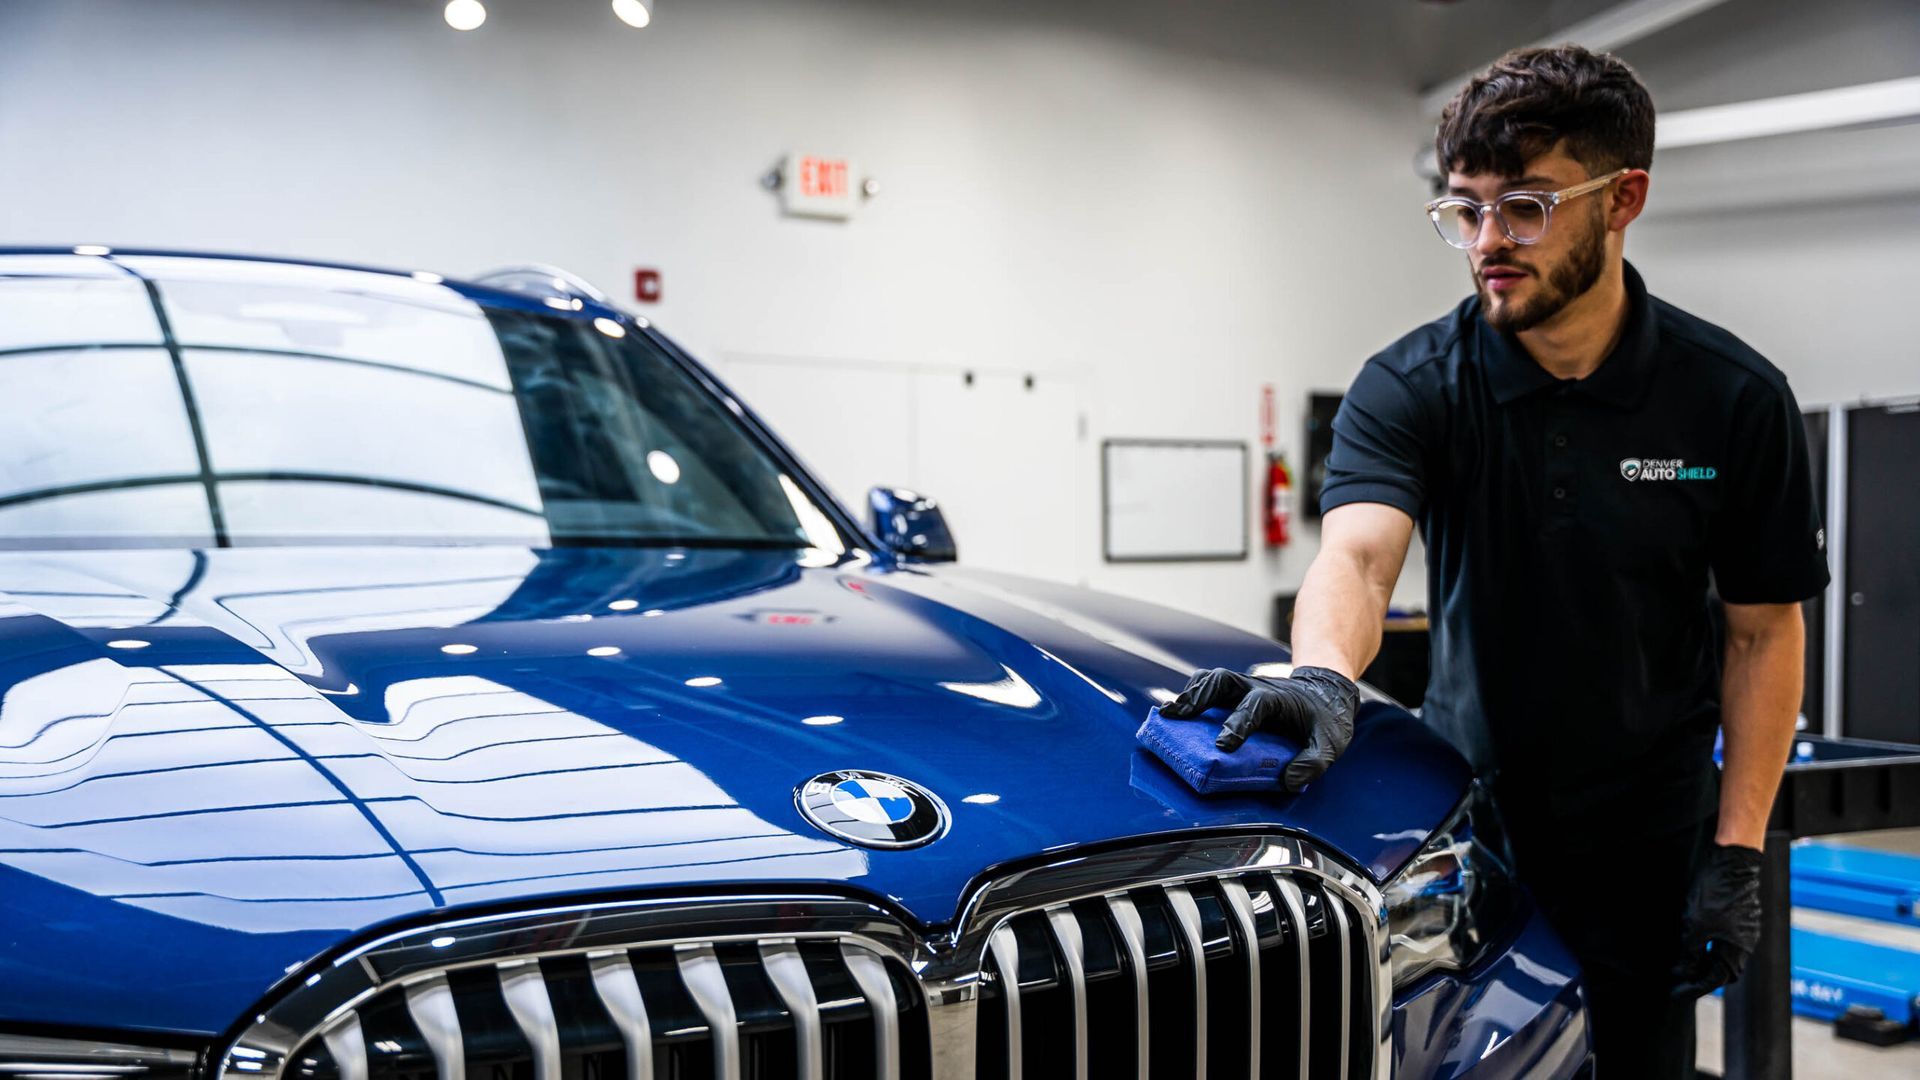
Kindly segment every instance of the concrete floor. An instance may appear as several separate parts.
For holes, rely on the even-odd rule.
[[[1895,1047],[1881,1048],[1835,1037],[1831,1025],[1798,1017],[1793,1022],[1793,1073],[1797,1080],[1869,1080],[1920,1077],[1920,1041],[1911,1041]],[[1797,925],[1920,951],[1920,931],[1797,909],[1793,918]],[[1710,996],[1701,1001],[1697,1015],[1698,1035],[1697,1067],[1703,1072],[1722,1075],[1721,1000]],[[1920,830],[1904,830],[1830,838],[1833,842],[1920,855]]]
[[[1920,1042],[1911,1042],[1895,1047],[1881,1048],[1834,1037],[1833,1026],[1797,1016],[1793,1023],[1793,1074],[1796,1080],[1878,1080],[1885,1077],[1907,1080],[1920,1076]],[[1702,1072],[1723,1076],[1722,1013],[1720,998],[1709,996],[1701,1001],[1697,1015],[1698,1031],[1697,1068]]]

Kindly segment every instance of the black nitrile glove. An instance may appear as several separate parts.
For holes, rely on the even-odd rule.
[[[1232,710],[1214,745],[1228,753],[1239,748],[1254,731],[1265,729],[1298,742],[1304,749],[1287,765],[1281,781],[1289,792],[1298,792],[1322,774],[1351,741],[1359,691],[1353,682],[1332,669],[1301,665],[1285,679],[1263,679],[1218,667],[1195,675],[1180,695],[1159,707],[1162,717],[1191,720],[1212,707]]]
[[[1685,956],[1675,970],[1674,998],[1691,1000],[1736,981],[1759,940],[1761,916],[1760,878],[1763,859],[1762,852],[1745,846],[1716,844],[1699,870],[1691,889],[1684,923]]]

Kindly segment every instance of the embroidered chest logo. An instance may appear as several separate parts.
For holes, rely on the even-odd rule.
[[[1647,482],[1669,480],[1708,480],[1717,477],[1717,468],[1710,466],[1687,466],[1683,459],[1653,459],[1625,458],[1619,462],[1621,477],[1628,482]]]

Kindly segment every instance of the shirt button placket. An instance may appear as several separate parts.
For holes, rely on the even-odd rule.
[[[1571,514],[1574,501],[1574,473],[1566,415],[1552,417],[1548,431],[1547,476],[1550,514],[1565,515]]]

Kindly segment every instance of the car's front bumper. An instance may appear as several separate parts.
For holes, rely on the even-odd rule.
[[[1463,977],[1445,976],[1429,980],[1395,1003],[1393,1012],[1394,1076],[1441,1079],[1470,1076],[1476,1080],[1515,1077],[1561,1080],[1577,1075],[1592,1058],[1585,997],[1576,962],[1537,908],[1527,901],[1521,929],[1504,949],[1489,956]]]

